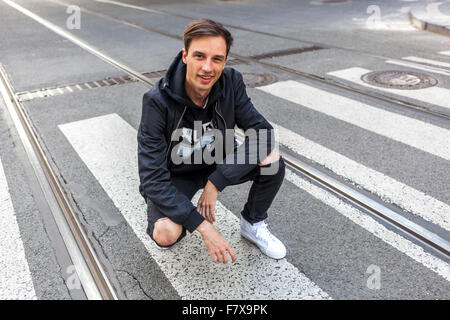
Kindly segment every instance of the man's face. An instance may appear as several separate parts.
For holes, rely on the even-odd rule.
[[[204,96],[208,94],[215,82],[219,79],[226,62],[226,42],[224,38],[219,36],[207,36],[199,38],[193,39],[187,52],[183,48],[183,62],[187,65],[186,84],[188,91],[192,91],[197,95]]]

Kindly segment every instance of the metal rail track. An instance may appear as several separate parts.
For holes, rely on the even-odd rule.
[[[51,167],[28,118],[22,106],[17,100],[3,67],[0,64],[0,93],[5,103],[15,127],[18,133],[32,167],[44,194],[54,219],[73,263],[79,279],[85,293],[89,300],[98,300],[102,299],[113,300],[118,300],[117,296],[113,287],[109,281],[80,223],[65,194],[63,189]]]
[[[376,201],[356,190],[346,185],[324,173],[301,161],[289,155],[278,150],[280,155],[288,166],[295,171],[309,178],[327,190],[349,201],[354,205],[370,212],[389,224],[394,226],[400,229],[421,243],[429,246],[448,257],[450,257],[450,242],[444,239],[436,234],[405,218],[382,204],[382,200]],[[243,141],[245,136],[242,130],[236,130],[236,135],[239,140]]]
[[[281,35],[265,31],[256,30],[249,28],[223,23],[225,27],[233,28],[239,30],[245,31],[268,36],[281,39],[289,40],[302,43],[310,44],[315,47],[338,49],[368,56],[381,59],[386,59],[394,61],[403,61],[395,58],[379,55],[373,53],[340,46],[335,45],[331,45],[313,41],[296,38],[294,37]],[[111,4],[131,8],[138,10],[145,11],[157,14],[164,15],[192,20],[201,17],[194,17],[175,13],[164,10],[158,9],[150,9],[145,7],[132,5],[124,3],[118,1],[108,0],[93,0],[97,2]],[[449,74],[450,70],[446,69],[439,68],[433,67],[434,69],[443,71]],[[53,0],[47,0],[50,1],[55,1]]]
[[[276,64],[262,61],[254,57],[249,57],[240,55],[230,52],[229,56],[245,62],[258,64],[273,69],[311,80],[342,89],[367,97],[392,104],[404,108],[418,112],[424,113],[445,120],[450,120],[450,114],[440,112],[409,102],[395,98],[386,95],[373,93],[367,90],[358,89],[341,83],[336,81],[313,74],[297,70]],[[163,35],[164,36],[182,41],[183,37],[161,30],[140,25],[136,23],[112,16],[96,11],[80,7],[81,11],[107,19],[118,23],[125,24],[143,30]],[[352,49],[335,46],[330,46],[321,43],[306,41],[289,37],[281,36],[271,33],[258,31],[227,24],[223,24],[226,26],[260,34],[312,44],[316,48],[331,48],[351,51],[362,54],[370,55],[378,58],[389,59],[393,61],[399,61],[398,59],[379,56],[359,51]],[[160,10],[156,10],[130,5],[125,6],[154,13],[189,19],[194,19],[196,18],[177,14],[168,13]],[[66,6],[70,4],[60,0],[47,0],[51,2]],[[109,3],[120,5],[124,5],[119,2],[99,0],[94,0],[98,2]],[[450,70],[441,69],[447,72]]]

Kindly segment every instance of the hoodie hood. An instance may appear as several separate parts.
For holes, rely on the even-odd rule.
[[[197,107],[187,94],[185,90],[186,69],[186,65],[182,59],[182,51],[180,51],[171,64],[164,78],[163,77],[159,83],[160,89],[166,93],[170,97],[177,102],[183,106],[188,105],[192,107]],[[223,73],[219,78],[217,82],[213,86],[209,95],[208,104],[214,103],[219,97],[223,96],[223,86],[224,78],[223,80]]]

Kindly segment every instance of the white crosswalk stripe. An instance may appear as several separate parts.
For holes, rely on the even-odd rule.
[[[442,52],[438,52],[438,53],[443,55],[450,56],[450,51],[440,51]]]
[[[412,68],[417,69],[423,71],[430,72],[447,76],[450,76],[450,70],[444,70],[444,69],[431,66],[427,66],[427,65],[410,62],[405,61],[405,62],[397,60],[386,60],[385,62],[389,64],[400,65],[400,66]]]
[[[339,199],[330,193],[300,178],[289,170],[286,170],[286,179],[291,182],[299,188],[304,190],[320,201],[331,207],[352,221],[373,234],[380,239],[408,256],[441,276],[448,281],[450,281],[450,265],[446,262],[426,252],[419,246],[406,239],[385,227],[367,215],[362,213],[350,205]]]
[[[241,239],[239,232],[239,220],[218,201],[216,209],[217,227],[229,242],[238,257],[238,264],[213,264],[201,237],[195,232],[189,235],[170,250],[162,251],[156,248],[152,241],[146,233],[146,205],[138,191],[139,182],[137,164],[137,131],[116,114],[112,114],[58,126],[80,157],[96,178],[165,274],[179,294],[184,299],[327,299],[331,297],[284,259],[277,261],[266,257],[256,247]]]
[[[450,68],[450,63],[446,62],[433,60],[431,59],[427,59],[419,57],[412,56],[402,57],[403,60],[407,60],[416,62],[430,64],[430,65],[434,65],[446,68]]]
[[[31,275],[27,261],[16,218],[16,214],[13,207],[6,178],[1,160],[0,161],[0,244],[0,300],[33,300],[37,299]]]
[[[367,167],[332,150],[322,146],[294,132],[272,122],[273,127],[277,130],[278,139],[279,143],[287,147],[293,151],[329,169],[335,173],[357,184],[379,196],[383,200],[390,203],[394,203],[403,209],[410,212],[438,225],[450,231],[450,206],[438,200],[377,171]]]
[[[440,157],[450,161],[450,131],[424,122],[401,115],[383,110],[361,102],[316,88],[294,81],[284,81],[257,88],[278,97],[328,115],[340,120],[344,121],[386,137],[398,141]]]
[[[450,108],[450,89],[441,88],[436,86],[413,90],[407,90],[384,88],[371,85],[361,80],[361,76],[372,71],[370,70],[358,67],[353,67],[351,68],[345,69],[327,73],[328,74],[357,84],[363,86],[368,87],[375,90],[389,92],[399,96],[405,97],[446,108]]]

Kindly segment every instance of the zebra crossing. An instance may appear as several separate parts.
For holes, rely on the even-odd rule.
[[[391,112],[383,110],[355,100],[336,94],[325,91],[296,81],[288,80],[257,88],[258,89],[307,108],[315,110],[335,118],[341,120],[383,136],[406,144],[425,151],[450,161],[450,146],[445,142],[450,141],[450,133],[449,131],[433,125]]]
[[[138,191],[136,130],[116,113],[105,115],[78,121],[59,124],[59,129],[104,190],[180,296],[184,299],[332,299],[333,297],[320,287],[286,259],[276,261],[263,256],[257,248],[242,240],[239,234],[239,222],[237,217],[218,200],[216,207],[217,228],[228,240],[240,259],[235,265],[205,264],[210,259],[199,234],[193,233],[170,250],[160,251],[146,233],[146,205]],[[374,107],[365,103],[289,79],[256,89],[294,103],[300,108],[308,108],[352,124],[371,132],[405,144],[446,160],[450,162],[450,131],[428,123]],[[449,205],[407,185],[310,140],[272,121],[279,143],[294,152],[309,159],[377,195],[384,200],[395,204],[407,212],[419,216],[445,230],[450,231]],[[350,205],[303,179],[288,169],[286,175],[286,180],[338,212],[402,253],[442,277],[444,281],[450,281],[450,265],[445,261],[425,251],[419,246],[390,230]],[[31,276],[28,269],[11,201],[8,196],[8,188],[0,160],[0,207],[2,230],[9,230],[0,249],[1,264],[0,279],[0,298],[17,299],[36,299]],[[450,90],[436,87],[409,91],[373,87],[361,81],[361,76],[371,70],[356,67],[327,73],[333,76],[378,90],[385,90],[394,94],[449,108]],[[15,252],[14,261],[7,260],[11,252]],[[199,192],[192,201],[197,201]]]
[[[235,265],[212,265],[204,263],[208,260],[208,254],[199,235],[195,233],[185,241],[176,246],[172,250],[160,251],[146,233],[147,220],[146,215],[146,205],[140,194],[134,191],[138,190],[139,182],[137,166],[137,131],[116,114],[113,114],[58,126],[84,162],[103,187],[139,238],[145,245],[176,289],[181,297],[188,299],[269,299],[310,299],[325,298],[329,296],[302,274],[297,269],[284,259],[277,262],[269,259],[240,239],[238,219],[219,202],[217,209],[217,228],[228,239],[235,252],[242,259]],[[242,278],[258,288],[241,287]],[[250,289],[257,293],[251,294]],[[189,263],[189,268],[184,264]]]
[[[412,90],[405,90],[377,87],[360,80],[363,75],[372,71],[368,69],[357,67],[353,67],[347,69],[330,72],[326,74],[348,81],[348,82],[367,87],[376,91],[381,91],[395,94],[396,96],[410,98],[430,104],[433,104],[448,109],[450,108],[448,101],[450,101],[450,89],[442,88],[436,86],[427,88]]]
[[[419,216],[450,231],[450,221],[448,214],[450,211],[450,206],[428,195],[373,169],[367,167],[345,156],[312,141],[275,123],[271,123],[277,131],[278,137],[278,141],[289,149],[329,169],[340,176],[357,184],[377,195],[385,201],[396,204],[406,211]]]
[[[0,228],[1,232],[0,239],[0,300],[14,300],[19,299],[36,300],[36,295],[31,275],[27,261],[16,218],[14,209],[10,195],[8,186],[1,159],[0,160]]]

